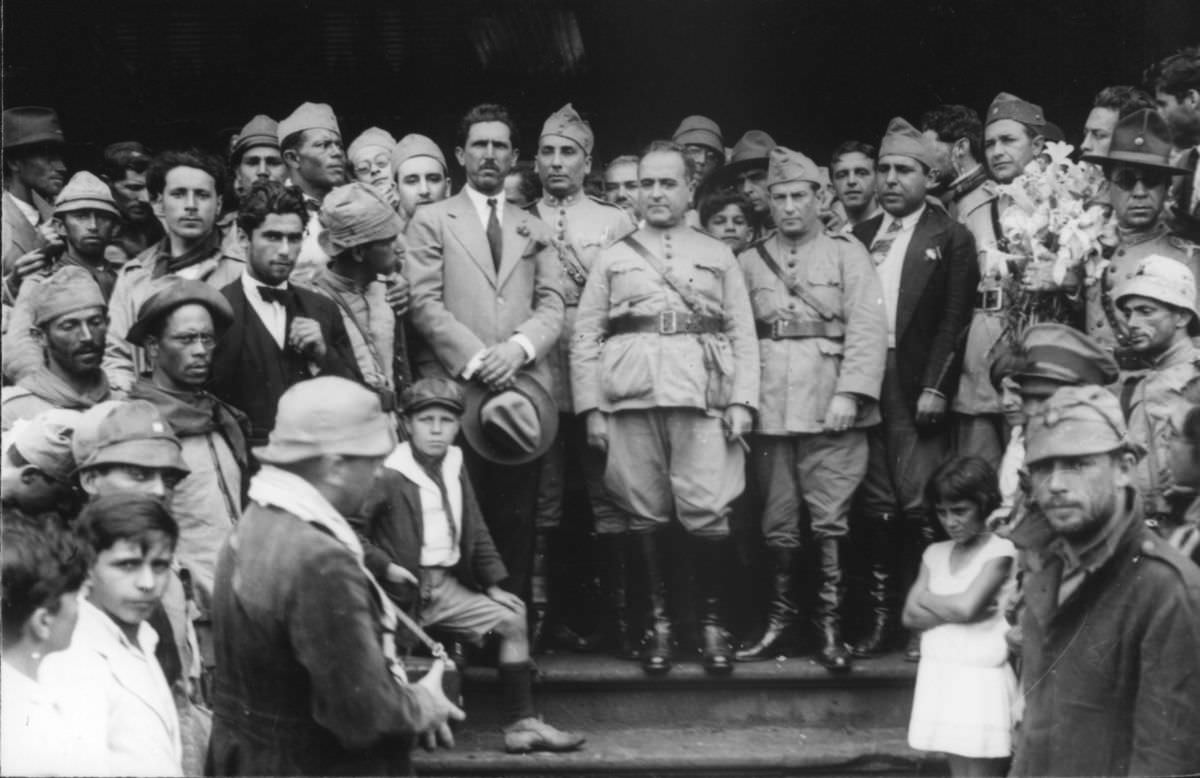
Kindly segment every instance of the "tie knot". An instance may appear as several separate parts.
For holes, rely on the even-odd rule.
[[[496,207],[497,202],[497,198],[488,198],[486,201],[488,206],[493,209]]]
[[[278,303],[286,307],[290,295],[289,290],[280,288],[269,287],[260,285],[258,288],[259,293],[264,301],[270,303]]]

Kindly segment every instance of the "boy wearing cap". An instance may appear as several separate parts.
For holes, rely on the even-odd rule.
[[[3,111],[4,191],[2,204],[3,228],[0,243],[0,265],[5,276],[14,271],[21,260],[31,253],[52,243],[48,228],[52,204],[66,182],[66,169],[62,155],[65,142],[58,115],[50,108],[36,106],[9,107]]]
[[[404,392],[402,424],[409,439],[399,445],[385,461],[383,473],[375,482],[356,527],[364,540],[366,566],[403,606],[415,608],[421,626],[440,628],[478,644],[492,632],[500,637],[499,670],[511,723],[505,728],[505,747],[508,752],[521,753],[535,750],[570,751],[583,744],[583,736],[559,731],[537,718],[532,701],[532,667],[525,606],[520,598],[498,586],[508,575],[485,524],[463,464],[463,451],[454,445],[464,408],[463,394],[457,383],[445,378],[422,378]]]
[[[1021,625],[1024,637],[1022,656],[1025,708],[1011,775],[1178,775],[1194,772],[1200,760],[1200,674],[1195,667],[1200,651],[1200,571],[1138,519],[1133,458],[1117,398],[1102,388],[1093,386],[1061,388],[1028,423],[1026,465],[1030,472],[1032,499],[1056,535],[1042,567],[1027,579]]]
[[[449,193],[449,178],[445,156],[435,142],[423,135],[412,133],[401,139],[392,151],[391,167],[398,199],[398,212],[406,226],[419,205],[444,200]]]

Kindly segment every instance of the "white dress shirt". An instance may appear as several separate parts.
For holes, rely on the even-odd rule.
[[[285,307],[277,301],[267,302],[258,291],[259,287],[275,288],[281,290],[289,289],[287,281],[274,287],[262,283],[251,277],[248,271],[244,271],[241,281],[246,299],[280,349],[284,347],[287,325]]]
[[[905,256],[912,238],[915,227],[926,207],[922,205],[917,211],[898,220],[891,215],[885,212],[878,231],[873,242],[884,238],[893,223],[899,220],[900,228],[897,232],[885,258],[876,267],[883,290],[888,322],[888,348],[895,348],[895,335],[898,301]]]

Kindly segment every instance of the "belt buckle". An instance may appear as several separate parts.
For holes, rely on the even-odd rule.
[[[679,330],[678,317],[678,312],[672,310],[659,313],[659,334],[664,335],[678,334]]]
[[[784,337],[785,328],[788,324],[788,320],[781,319],[777,319],[771,323],[771,338],[774,340],[778,340]]]

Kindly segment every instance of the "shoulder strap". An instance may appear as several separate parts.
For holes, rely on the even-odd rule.
[[[323,279],[318,276],[313,278],[310,283],[323,289],[340,310],[343,315],[343,319],[348,320],[353,326],[372,358],[377,370],[381,376],[386,376],[386,365],[373,340],[369,333],[365,331],[346,302],[342,299],[337,290],[325,283]],[[352,331],[348,330],[348,334]]]
[[[764,262],[786,287],[790,293],[815,310],[822,319],[831,320],[841,318],[839,313],[830,309],[814,297],[797,281],[789,280],[777,263],[767,250],[763,241],[754,245],[758,253]]]
[[[622,239],[625,243],[643,258],[685,302],[694,312],[704,314],[704,307],[696,300],[692,291],[681,287],[669,274],[659,259],[654,255],[630,233]]]

